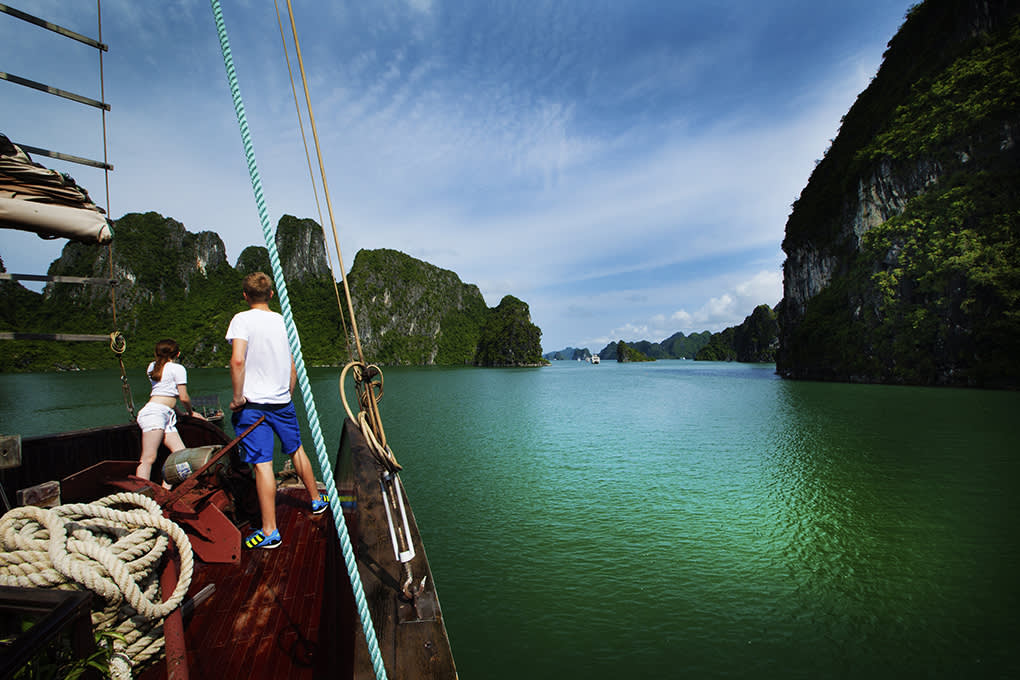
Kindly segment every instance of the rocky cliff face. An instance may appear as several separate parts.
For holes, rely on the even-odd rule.
[[[513,296],[506,295],[496,307],[490,311],[482,328],[474,363],[482,366],[497,367],[520,367],[545,365],[545,361],[541,356],[541,330],[531,322],[529,305]]]
[[[289,215],[283,215],[278,224],[275,235],[275,242],[285,280],[290,284],[324,279],[329,280],[331,276],[322,228],[312,219],[302,219]],[[252,246],[245,248],[239,256],[235,267],[242,276],[255,271],[262,271],[272,276],[272,269],[268,252],[265,246]]]
[[[376,363],[401,364],[472,363],[477,345],[479,332],[487,311],[483,298],[477,286],[463,283],[454,272],[442,269],[394,250],[359,250],[348,277],[361,342],[367,357]]]
[[[299,219],[290,215],[284,215],[278,225],[275,239],[285,278],[288,282],[294,282],[314,279],[329,278],[331,275],[327,258],[322,228],[312,219]]]
[[[180,222],[151,212],[127,214],[116,222],[115,243],[111,249],[70,242],[65,246],[59,258],[51,264],[48,273],[52,275],[86,276],[100,278],[110,278],[110,252],[113,256],[112,278],[119,282],[115,290],[118,312],[125,312],[140,304],[164,303],[189,296],[198,283],[229,268],[222,239],[214,232],[189,233]],[[109,307],[110,289],[50,283],[44,288],[44,295],[47,300],[82,306]]]
[[[1010,272],[1017,261],[988,264],[1017,237],[1015,180],[1018,157],[1015,132],[1020,124],[1015,72],[1020,46],[1019,6],[1004,0],[930,0],[912,9],[903,27],[891,43],[881,70],[844,119],[840,134],[817,167],[790,216],[784,246],[784,298],[780,307],[780,345],[776,368],[786,377],[799,378],[933,384],[995,384],[980,344],[994,336],[998,345],[1016,345],[1013,327],[993,331],[972,311],[982,306],[984,315],[1010,311]],[[980,278],[972,273],[978,262],[990,268]]]
[[[838,216],[833,220],[835,235],[832,240],[820,243],[809,240],[796,244],[783,244],[788,256],[784,265],[784,288],[783,311],[787,329],[791,329],[804,314],[808,301],[828,286],[833,279],[847,270],[848,253],[859,253],[863,236],[873,228],[902,213],[908,201],[922,194],[946,174],[941,164],[935,160],[926,158],[917,160],[908,167],[896,167],[887,159],[883,159],[863,177],[857,179],[854,193],[846,198]]]
[[[120,281],[116,288],[116,320],[111,313],[109,288],[52,283],[39,295],[12,281],[0,287],[0,329],[28,332],[105,334],[117,329],[130,339],[125,360],[129,365],[142,365],[151,358],[152,347],[159,338],[172,337],[183,346],[186,366],[223,366],[230,350],[222,337],[232,315],[245,307],[239,293],[243,275],[258,270],[272,273],[267,248],[251,245],[240,254],[236,268],[227,264],[222,240],[213,232],[189,233],[180,222],[152,213],[126,215],[117,221],[113,258],[113,278]],[[360,251],[348,276],[360,336],[367,361],[387,365],[474,364],[485,326],[495,316],[498,320],[490,342],[512,350],[510,362],[520,362],[531,353],[506,339],[540,337],[540,331],[531,324],[526,304],[515,299],[514,314],[488,309],[477,286],[461,282],[456,274],[391,250]],[[350,358],[324,247],[323,231],[314,221],[283,216],[276,232],[276,244],[288,289],[291,308],[301,336],[304,359],[311,365],[341,365]],[[48,370],[56,366],[109,367],[109,348],[79,345],[57,351],[31,346],[0,356],[0,370]],[[69,242],[49,270],[49,274],[110,278],[109,249]],[[277,298],[269,304],[278,309]]]

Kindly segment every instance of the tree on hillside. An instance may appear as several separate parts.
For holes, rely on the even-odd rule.
[[[491,310],[482,329],[475,364],[482,366],[517,366],[536,365],[545,363],[541,356],[541,330],[531,322],[528,304],[512,296],[506,295],[497,307]]]
[[[621,339],[617,344],[617,355],[616,357],[618,362],[634,362],[655,361],[655,359],[630,346],[626,345]]]
[[[766,304],[757,306],[754,310],[735,331],[734,340],[737,361],[746,362],[774,362],[778,346],[778,324],[776,312]]]

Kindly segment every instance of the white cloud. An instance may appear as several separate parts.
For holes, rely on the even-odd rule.
[[[774,271],[761,271],[748,280],[738,283],[729,290],[718,296],[712,297],[693,313],[681,309],[671,314],[670,319],[693,332],[697,329],[721,330],[727,327],[738,325],[760,304],[767,304],[773,307],[782,297],[782,274]]]
[[[416,11],[424,14],[431,12],[433,5],[432,0],[407,0],[409,6]]]
[[[772,305],[778,302],[782,297],[782,271],[765,270],[760,272],[749,280],[737,285],[734,290],[740,302],[759,301],[756,305],[763,302]]]
[[[575,11],[562,3],[443,4],[443,22],[433,0],[324,5],[298,0],[295,8],[334,211],[348,269],[359,248],[395,248],[455,272],[466,282],[478,284],[490,306],[509,293],[527,301],[549,347],[623,339],[661,340],[677,331],[717,330],[738,323],[759,303],[775,304],[781,296],[779,244],[790,207],[847,109],[878,65],[888,29],[843,38],[850,47],[809,82],[790,79],[720,94],[713,79],[740,84],[757,78],[770,40],[792,41],[788,36],[769,36],[767,18],[736,6],[721,11],[721,32],[650,43],[631,41],[616,21],[641,16],[624,4]],[[182,221],[189,230],[214,229],[223,236],[232,263],[245,246],[263,242],[209,8],[194,0],[167,6],[111,0],[103,32],[112,49],[106,60],[114,172],[111,178],[112,213],[151,209]],[[274,16],[227,10],[227,24],[272,223],[284,213],[317,217]],[[11,271],[30,256],[40,260],[42,271],[52,258],[0,236],[0,253]],[[31,128],[30,107],[12,101],[6,124]],[[38,131],[83,141],[85,128],[76,122]],[[692,7],[671,4],[667,13],[675,21]],[[56,74],[69,65],[47,51]],[[46,7],[79,16],[50,0]],[[101,184],[87,183],[95,197]]]

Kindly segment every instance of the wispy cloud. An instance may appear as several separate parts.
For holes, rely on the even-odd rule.
[[[491,306],[510,293],[528,302],[547,349],[638,339],[660,340],[677,331],[717,330],[738,323],[758,305],[779,302],[782,233],[790,207],[857,93],[865,87],[908,6],[874,0],[850,8],[844,3],[717,3],[504,2],[491,5],[449,0],[399,0],[353,4],[294,1],[294,7],[333,206],[348,268],[359,248],[392,247],[456,272],[467,282],[477,283]],[[223,236],[230,259],[262,239],[208,4],[197,0],[158,4],[110,0],[103,4],[107,98],[114,104],[109,119],[112,212],[154,210],[182,221],[191,231],[214,229]],[[275,14],[265,3],[225,4],[227,25],[271,218],[287,213],[317,217]],[[44,137],[55,146],[102,154],[98,121],[18,92],[5,112],[4,133],[26,142]],[[36,48],[30,34],[0,15],[0,44],[11,71],[37,69],[54,78],[97,83],[97,66],[65,58],[47,42]],[[0,250],[9,269],[44,270],[58,247],[3,235]],[[40,0],[38,13],[92,35],[93,6]],[[103,177],[73,170],[93,193],[101,193]]]

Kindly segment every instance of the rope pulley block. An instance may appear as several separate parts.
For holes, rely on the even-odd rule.
[[[394,555],[396,560],[402,563],[410,562],[415,556],[415,552],[411,537],[409,522],[406,511],[399,477],[396,472],[384,473],[380,478],[380,483]],[[394,514],[399,514],[399,522],[395,522]]]

